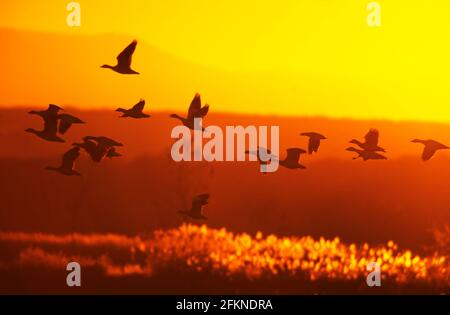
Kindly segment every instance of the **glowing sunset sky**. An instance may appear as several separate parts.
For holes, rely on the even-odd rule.
[[[93,108],[132,105],[142,98],[147,98],[152,110],[184,110],[197,90],[215,111],[294,115],[320,115],[338,117],[428,120],[450,122],[449,50],[448,37],[450,26],[447,16],[450,6],[446,1],[378,1],[382,8],[382,24],[380,28],[369,28],[366,22],[368,1],[354,0],[314,0],[250,1],[172,0],[164,1],[142,0],[116,1],[109,0],[81,1],[81,27],[70,28],[66,24],[68,0],[22,1],[4,0],[0,2],[0,27],[29,32],[28,37],[16,42],[15,35],[1,33],[2,42],[12,43],[10,50],[3,51],[0,97],[1,106],[58,103]],[[115,57],[134,37],[140,41],[134,58],[134,68],[143,74],[138,77],[121,77],[98,66],[104,63],[114,63]],[[77,46],[80,51],[62,52],[57,56],[52,56],[45,50],[54,51],[53,45],[67,46],[73,40],[83,43],[82,39],[90,40],[90,46]],[[31,37],[30,31],[46,34],[47,43],[32,43],[33,52],[26,49]],[[159,55],[169,58],[164,62],[157,59]],[[149,59],[148,51],[157,52]],[[31,56],[39,57],[30,61]]]

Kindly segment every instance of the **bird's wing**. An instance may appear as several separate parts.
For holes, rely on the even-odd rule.
[[[136,48],[137,42],[136,40],[133,40],[117,57],[118,64],[122,66],[130,67],[132,60],[132,56]]]
[[[60,114],[59,113],[58,118],[60,121],[59,127],[59,131],[62,135],[63,134],[70,128],[72,124],[77,123],[84,123],[83,121],[76,117],[68,114]]]
[[[206,116],[207,112],[208,114],[209,109],[209,105],[205,105],[205,106],[198,110],[194,115],[194,117],[198,118],[202,118],[202,117]]]
[[[57,113],[60,109],[61,110],[63,109],[59,106],[54,104],[49,104],[49,105],[46,111],[51,112]]]
[[[320,145],[320,139],[317,137],[312,137],[309,139],[308,148],[308,153],[310,154],[314,152],[317,152]]]
[[[187,116],[189,116],[186,118],[194,118],[196,114],[201,108],[201,98],[199,93],[196,93],[196,94],[190,104]],[[206,113],[205,114],[206,116]]]
[[[377,146],[378,145],[379,131],[376,129],[370,129],[368,133],[365,135],[365,139],[366,143],[373,146]]]
[[[287,149],[287,154],[286,161],[298,162],[299,159],[301,154],[306,152],[302,149],[298,148],[291,148]]]
[[[68,114],[59,114],[58,117],[59,119],[69,121],[71,123],[85,123],[82,120],[72,115]]]
[[[429,146],[425,146],[422,155],[422,160],[426,161],[430,159],[433,155],[437,151]]]
[[[72,124],[70,122],[63,120],[61,120],[59,126],[59,133],[63,134],[69,129]]]
[[[140,100],[137,104],[133,106],[131,110],[141,112],[143,111],[145,104],[145,100]]]
[[[79,157],[80,153],[79,154],[80,148],[78,147],[74,147],[65,153],[62,158],[62,168],[69,169],[73,169],[74,163],[75,160]]]
[[[92,139],[96,141],[99,145],[104,146],[110,148],[108,147],[118,146],[122,146],[124,145],[110,138],[103,136],[99,137],[93,137]]]

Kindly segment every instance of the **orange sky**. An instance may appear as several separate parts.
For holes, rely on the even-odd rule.
[[[21,1],[3,0],[0,4],[0,27],[9,29],[0,31],[0,38],[9,45],[1,50],[0,102],[3,106],[54,103],[69,104],[86,108],[130,106],[145,97],[153,110],[173,109],[183,111],[197,90],[211,106],[211,110],[265,114],[298,115],[321,115],[337,117],[441,121],[450,123],[450,114],[448,80],[450,51],[447,38],[450,28],[446,14],[450,6],[447,2],[378,1],[382,9],[382,24],[380,28],[369,28],[366,22],[368,1],[357,0],[273,1],[237,1],[180,0],[158,1],[135,0],[125,1],[81,1],[81,27],[71,28],[66,25],[66,6],[69,1],[59,0],[36,1],[26,0]],[[143,74],[138,77],[124,77],[98,67],[104,63],[113,63],[117,54],[135,37],[140,41],[134,59],[134,67]]]

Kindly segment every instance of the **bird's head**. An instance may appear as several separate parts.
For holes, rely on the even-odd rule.
[[[417,139],[413,139],[412,141],[411,139],[411,142],[416,143],[421,143],[421,140]]]
[[[114,68],[112,66],[105,64],[104,64],[100,67],[103,68]]]
[[[357,152],[357,149],[352,147],[348,147],[344,150],[350,151]]]
[[[353,140],[349,141],[349,143],[356,144],[360,143],[359,142],[359,141],[355,139],[351,139]]]
[[[24,132],[35,133],[36,133],[36,130],[32,128],[28,128],[24,130],[26,131]]]

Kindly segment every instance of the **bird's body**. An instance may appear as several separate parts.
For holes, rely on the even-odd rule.
[[[182,124],[190,129],[195,130],[195,126],[194,121],[195,118],[201,118],[205,117],[208,112],[209,108],[209,105],[205,104],[205,106],[201,107],[201,101],[200,94],[196,93],[193,100],[192,100],[189,108],[188,113],[186,118],[180,116],[176,114],[172,114],[170,117],[178,119],[182,122]],[[204,130],[203,126],[201,130]]]
[[[320,145],[321,140],[323,140],[327,139],[326,137],[321,134],[314,132],[303,132],[305,133],[301,133],[300,135],[309,137],[308,146],[308,154],[312,154],[313,152],[317,153]]]
[[[132,69],[131,68],[132,56],[136,48],[137,42],[135,39],[134,41],[127,46],[117,57],[117,63],[115,66],[107,65],[107,64],[100,66],[103,68],[108,68],[118,73],[123,74],[140,74]]]
[[[24,131],[31,133],[32,133],[45,140],[51,142],[58,142],[63,143],[66,141],[65,140],[61,138],[55,133],[51,132],[48,130],[44,128],[44,130],[38,130],[31,128],[29,128]]]
[[[140,100],[139,102],[130,109],[127,109],[119,108],[115,111],[121,112],[124,114],[120,117],[124,118],[129,117],[138,119],[143,118],[148,118],[151,116],[150,115],[143,113],[143,111],[145,104],[145,100]]]
[[[374,160],[387,159],[386,157],[380,154],[375,151],[371,151],[358,149],[352,147],[348,147],[346,150],[348,151],[355,152],[359,155],[353,158],[354,159],[361,158],[365,161],[370,160]]]
[[[184,210],[178,211],[179,214],[185,215],[193,219],[199,219],[206,220],[207,218],[202,213],[202,207],[207,204],[208,204],[208,200],[210,196],[210,195],[206,193],[204,194],[200,194],[193,198],[192,203],[191,209],[186,211]]]
[[[368,133],[365,136],[365,142],[360,142],[359,140],[353,139],[349,142],[357,145],[362,149],[368,151],[377,151],[386,152],[384,148],[380,147],[378,144],[379,135],[379,131],[376,129],[370,129]]]
[[[420,143],[424,145],[424,149],[422,155],[422,160],[424,161],[428,161],[435,154],[437,150],[450,149],[450,147],[447,146],[434,140],[428,139],[430,140],[428,140],[415,139],[410,142],[419,143]]]
[[[289,169],[304,169],[307,168],[303,165],[299,163],[299,161],[300,155],[306,153],[306,151],[302,149],[298,148],[290,148],[288,149],[287,150],[287,155],[285,159],[279,161],[279,165]]]
[[[66,152],[63,156],[61,165],[58,167],[51,167],[53,166],[46,167],[46,170],[52,170],[64,175],[69,176],[75,175],[80,176],[81,174],[75,170],[74,171],[75,160],[79,157],[80,153],[79,152],[80,148],[78,147],[74,147]]]

